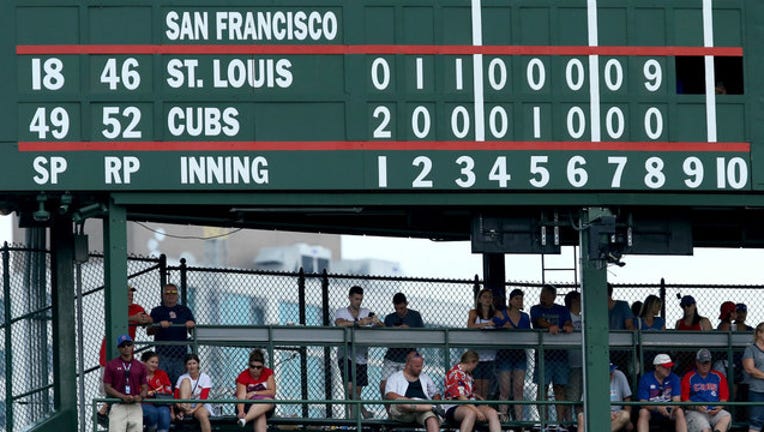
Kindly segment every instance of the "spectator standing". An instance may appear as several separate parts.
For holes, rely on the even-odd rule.
[[[248,368],[241,372],[236,379],[236,398],[240,400],[274,400],[276,393],[276,385],[273,370],[264,366],[264,356],[262,350],[256,349],[249,354]],[[252,429],[256,432],[267,432],[267,417],[271,415],[275,407],[275,404],[251,404],[247,405],[240,403],[236,405],[238,422],[240,427],[245,427],[247,422],[254,421]]]
[[[148,386],[147,397],[142,405],[143,415],[143,421],[147,432],[169,432],[170,424],[174,417],[173,409],[169,401],[172,397],[172,385],[166,372],[158,368],[159,362],[159,357],[154,351],[146,351],[141,356],[141,362],[145,365],[147,373],[147,382]],[[152,399],[158,403],[152,402]]]
[[[495,325],[493,320],[496,314],[496,311],[493,304],[493,294],[490,289],[485,288],[480,290],[476,298],[476,308],[469,311],[468,318],[467,327],[474,329],[494,329]],[[471,372],[475,382],[475,392],[481,399],[489,399],[491,384],[495,379],[494,363],[496,355],[496,350],[484,350],[477,350],[480,359],[476,368]]]
[[[118,337],[116,343],[120,355],[106,364],[103,379],[104,389],[107,396],[122,400],[112,406],[109,415],[109,432],[143,432],[143,414],[141,402],[147,395],[148,387],[146,379],[146,368],[141,362],[133,358],[134,347],[133,340],[127,333]]]
[[[666,329],[664,318],[660,317],[662,302],[658,296],[651,294],[646,297],[638,317],[638,326],[641,331],[665,331]]]
[[[608,283],[608,307],[609,329],[612,330],[634,330],[634,316],[628,303],[628,302],[621,300],[614,300],[612,296],[613,294],[613,286]]]
[[[512,400],[524,400],[524,384],[527,367],[527,355],[525,349],[512,349],[497,351],[496,365],[499,381],[499,400],[510,400],[510,388],[512,395]],[[531,325],[529,315],[522,311],[524,307],[524,292],[519,289],[515,289],[510,292],[507,308],[497,311],[494,319],[495,327],[511,330],[530,330]],[[516,403],[513,407],[515,420],[520,421],[524,420],[523,412],[524,406]],[[500,419],[503,421],[507,419],[507,405],[499,406]]]
[[[747,305],[743,303],[736,303],[736,316],[735,325],[736,331],[750,332],[754,330],[753,328],[745,323],[747,316]]]
[[[719,318],[720,322],[718,326],[717,325],[717,330],[722,331],[735,331],[737,325],[732,321],[736,320],[736,316],[737,316],[735,303],[730,301],[726,301],[720,305],[720,314]]]
[[[147,329],[147,333],[154,336],[155,342],[165,342],[174,343],[187,341],[189,331],[195,327],[194,317],[190,309],[184,305],[178,303],[179,295],[178,287],[174,284],[170,283],[162,287],[162,304],[152,309],[151,315],[154,325]],[[187,345],[170,345],[157,345],[156,351],[160,358],[160,367],[167,372],[171,382],[176,382],[185,369],[185,359],[188,349]]]
[[[687,295],[680,299],[680,306],[683,310],[683,317],[677,321],[675,327],[677,330],[690,331],[709,331],[713,329],[708,318],[699,315],[694,297]]]
[[[640,380],[638,388],[638,397],[640,401],[651,402],[679,402],[681,398],[681,387],[679,377],[671,371],[674,365],[669,355],[665,354],[657,354],[652,362],[655,368],[652,373],[646,372]],[[637,428],[638,432],[647,432],[651,430],[651,426],[655,426],[662,431],[670,430],[672,426],[676,432],[688,432],[683,408],[667,405],[651,405],[640,408]]]
[[[197,403],[182,403],[178,404],[180,412],[177,417],[192,416],[198,420],[201,432],[211,432],[211,428],[210,417],[214,415],[213,409],[211,404],[204,402],[209,398],[209,394],[212,387],[212,382],[210,377],[205,373],[201,372],[199,358],[196,354],[190,353],[184,357],[185,363],[186,373],[180,376],[176,384],[175,394],[177,399],[192,399],[198,401]]]
[[[740,349],[733,352],[733,375],[732,379],[734,383],[735,400],[740,401],[748,400],[748,396],[750,380],[750,376],[744,372],[742,363],[743,353]],[[733,324],[733,331],[748,332],[753,332],[754,328],[745,323],[747,316],[747,306],[743,303],[736,303],[736,318]],[[734,407],[736,416],[747,417],[747,407]]]
[[[583,369],[583,354],[581,349],[568,350],[569,365],[570,369],[568,383],[566,390],[566,399],[570,401],[580,401],[582,396]],[[569,291],[564,298],[564,302],[570,313],[571,322],[575,331],[581,332],[582,326],[581,303],[581,296],[579,292],[575,291]],[[577,405],[575,409],[580,410],[580,405]]]
[[[367,370],[368,356],[368,347],[354,347],[355,351],[348,353],[341,346],[338,350],[338,363],[339,369],[347,386],[346,390],[351,399],[360,400],[363,387],[368,386],[368,374]],[[361,307],[364,295],[364,289],[358,285],[350,287],[348,296],[349,303],[347,307],[338,309],[335,314],[335,325],[342,327],[372,327],[385,325],[368,309]],[[365,418],[370,418],[374,415],[361,404],[361,415]],[[353,412],[352,406],[348,405],[347,413],[350,418]],[[355,369],[355,375],[352,374]]]
[[[475,401],[481,398],[474,391],[474,381],[471,373],[477,366],[479,362],[479,356],[477,352],[469,350],[462,355],[460,361],[446,373],[445,384],[445,400],[452,400]],[[487,423],[489,432],[501,432],[501,427],[497,411],[488,405],[466,404],[453,405],[445,407],[447,421],[453,424],[459,424],[459,432],[473,432],[476,423]]]
[[[748,401],[755,403],[749,407],[749,432],[760,432],[764,426],[764,322],[757,324],[754,334],[753,343],[746,348],[743,357],[742,364],[745,371],[750,376],[749,383]]]
[[[388,314],[384,320],[384,326],[398,329],[419,328],[423,328],[424,324],[420,312],[408,308],[408,303],[405,294],[399,292],[392,297],[395,312]],[[384,356],[382,374],[383,378],[380,383],[380,392],[384,399],[386,391],[386,378],[397,372],[402,371],[406,364],[406,359],[408,354],[417,349],[413,348],[389,348]]]
[[[531,308],[530,317],[534,329],[543,329],[548,331],[550,335],[555,335],[561,332],[569,333],[573,331],[572,321],[568,309],[561,305],[554,303],[556,296],[556,287],[547,284],[542,287],[540,295],[540,303]],[[539,384],[537,398],[541,399],[547,392],[549,384],[552,383],[555,399],[559,401],[565,400],[569,374],[568,354],[566,350],[550,350],[544,350],[544,377],[540,373],[539,355],[537,356],[534,371],[534,379]],[[557,419],[567,419],[567,407],[563,405],[556,405]],[[545,410],[539,408],[542,419],[546,419]]]
[[[151,317],[147,315],[144,308],[134,302],[134,294],[137,290],[132,286],[127,286],[128,310],[128,333],[133,341],[136,339],[136,333],[137,327],[150,325],[152,321]],[[99,363],[101,367],[101,378],[103,378],[103,373],[107,362],[106,355],[106,339],[104,338],[101,345],[99,359]],[[98,414],[101,416],[105,416],[109,410],[109,405],[105,403],[100,407]]]
[[[730,413],[714,403],[729,401],[729,393],[727,380],[722,374],[711,368],[712,360],[711,352],[704,348],[698,351],[696,355],[696,369],[684,375],[681,384],[681,397],[682,401],[700,402],[701,404],[685,408],[686,414],[687,428],[689,432],[726,432],[731,422]]]
[[[619,370],[615,364],[610,363],[610,401],[613,402],[631,401],[632,392],[625,374]],[[632,430],[633,426],[630,421],[631,413],[631,406],[627,406],[611,404],[610,427],[611,432],[626,431]],[[581,411],[578,415],[578,432],[585,432],[584,414]]]
[[[424,358],[417,352],[410,352],[407,356],[403,370],[395,372],[386,379],[386,387],[384,391],[384,398],[390,400],[410,400],[414,401],[441,400],[441,394],[431,378],[427,374],[422,372],[424,364]],[[446,416],[442,407],[426,403],[413,402],[409,404],[393,404],[390,409],[390,417],[394,420],[406,423],[414,422],[425,427],[427,432],[439,432],[441,422],[438,415]]]

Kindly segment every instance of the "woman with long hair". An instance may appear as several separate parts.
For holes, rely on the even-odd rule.
[[[695,299],[691,295],[687,295],[681,298],[680,305],[683,310],[683,317],[676,322],[676,329],[679,330],[702,331],[709,331],[713,329],[708,318],[699,315]]]
[[[274,400],[276,392],[276,385],[273,370],[264,366],[264,356],[262,350],[256,349],[249,354],[248,368],[241,372],[236,379],[236,398],[240,400]],[[256,432],[267,432],[267,419],[273,412],[275,405],[271,403],[267,404],[250,404],[238,403],[236,407],[239,426],[244,427],[248,421],[254,421],[252,429]]]
[[[662,301],[658,296],[651,294],[645,298],[639,314],[639,325],[641,331],[662,331],[666,329],[664,318],[657,316],[661,313]]]
[[[199,421],[201,432],[211,432],[210,416],[214,415],[212,406],[204,401],[209,398],[209,393],[212,386],[211,378],[205,373],[201,372],[199,358],[196,354],[190,353],[185,356],[185,363],[186,373],[180,376],[176,384],[176,398],[181,399],[192,399],[198,401],[196,404],[184,403],[177,404],[180,411],[178,415],[181,418],[187,415],[192,416]]]
[[[527,357],[525,349],[513,349],[509,350],[498,350],[496,360],[496,368],[499,380],[499,400],[510,400],[510,387],[512,400],[523,400],[524,383],[527,366]],[[512,330],[530,330],[530,316],[523,311],[524,292],[519,289],[515,289],[510,292],[507,308],[497,312],[494,319],[496,327]],[[515,404],[513,408],[515,421],[523,421],[523,405]],[[501,421],[508,420],[507,415],[508,405],[501,405],[499,409]]]
[[[493,304],[493,295],[490,289],[485,288],[480,290],[476,298],[476,308],[469,311],[468,318],[467,327],[475,329],[494,329],[495,325],[493,320],[496,314],[496,311]],[[488,395],[490,391],[491,382],[495,379],[494,362],[496,355],[496,350],[478,350],[480,359],[479,363],[473,372],[473,376],[475,381],[475,392],[481,399],[488,399]]]
[[[474,390],[474,381],[472,375],[479,362],[479,356],[477,352],[469,350],[462,355],[460,361],[447,372],[445,380],[445,400],[457,400],[474,401],[480,399]],[[459,424],[460,432],[472,432],[476,423],[488,423],[489,432],[501,432],[501,427],[497,411],[489,406],[472,404],[464,404],[445,406],[447,420],[454,424]]]
[[[147,431],[169,432],[170,424],[174,417],[174,413],[171,405],[167,403],[162,404],[161,399],[172,399],[172,386],[169,378],[165,371],[158,368],[159,364],[159,358],[158,354],[152,351],[147,351],[142,354],[141,359],[145,366],[147,371],[147,381],[149,390],[142,406],[143,414],[143,421]]]

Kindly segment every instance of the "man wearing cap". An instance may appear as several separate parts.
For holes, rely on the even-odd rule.
[[[719,372],[711,369],[712,356],[708,349],[702,348],[696,354],[696,369],[689,372],[683,377],[681,384],[681,401],[701,402],[702,404],[686,407],[686,414],[688,432],[726,432],[731,421],[730,413],[720,406],[712,405],[717,402],[725,402],[729,400],[728,384],[726,378]]]
[[[391,374],[386,382],[384,397],[389,400],[409,400],[416,401],[441,400],[441,394],[431,378],[427,374],[422,372],[424,359],[417,351],[409,352],[405,360],[404,370]],[[390,417],[394,420],[407,423],[415,422],[426,427],[426,432],[439,432],[441,422],[438,415],[445,417],[445,411],[438,405],[433,405],[429,403],[419,403],[414,402],[403,404],[393,404],[390,409]]]
[[[133,358],[133,339],[127,333],[118,337],[116,343],[120,355],[107,363],[103,377],[104,389],[107,396],[122,400],[112,406],[109,415],[109,432],[143,432],[143,415],[141,403],[147,394],[148,388],[145,366],[139,361]]]
[[[135,341],[137,327],[144,327],[152,323],[152,319],[141,305],[134,303],[134,294],[137,290],[132,286],[127,286],[128,308],[128,334]],[[101,367],[101,375],[103,378],[103,372],[107,362],[106,351],[106,339],[103,338],[99,356],[99,363]],[[105,417],[108,411],[109,405],[104,403],[99,410],[98,414]]]
[[[632,392],[625,374],[619,370],[615,364],[610,363],[610,402],[614,402],[631,401]],[[631,410],[631,406],[626,406],[611,404],[611,432],[615,432],[625,430],[630,430],[634,427],[630,424]],[[585,432],[584,412],[578,412],[578,423],[580,432]]]
[[[735,321],[736,331],[751,332],[755,329],[754,328],[746,324],[745,321],[747,317],[747,308],[746,304],[742,303],[737,303],[735,308],[736,312],[736,317]]]
[[[405,294],[399,292],[394,295],[392,299],[395,311],[387,315],[384,320],[384,327],[401,329],[416,328],[423,328],[424,324],[420,312],[407,308],[408,304]],[[415,348],[388,348],[384,357],[382,373],[383,378],[380,383],[380,391],[384,399],[385,392],[386,379],[394,373],[402,371],[406,364],[407,354],[415,350]]]
[[[190,309],[184,305],[178,303],[179,293],[178,288],[175,284],[169,283],[162,288],[162,304],[152,309],[151,315],[154,325],[147,329],[147,334],[153,335],[156,342],[174,342],[187,341],[189,331],[195,327],[194,317]],[[172,383],[176,382],[179,377],[185,372],[185,363],[184,359],[188,349],[186,345],[157,345],[156,351],[160,358],[160,368],[166,371]]]
[[[681,396],[680,381],[677,375],[672,372],[674,364],[670,357],[666,354],[657,354],[653,361],[655,368],[654,373],[645,373],[640,380],[638,388],[638,397],[640,401],[651,402],[679,402]],[[661,430],[667,430],[673,425],[676,432],[688,432],[683,409],[677,406],[661,405],[649,405],[640,408],[637,426],[638,432],[647,432],[651,429],[650,425],[655,425]]]
[[[720,314],[719,318],[720,322],[718,326],[717,325],[717,330],[722,331],[736,331],[736,325],[732,322],[737,319],[736,311],[736,307],[735,302],[727,301],[722,303],[720,307]]]

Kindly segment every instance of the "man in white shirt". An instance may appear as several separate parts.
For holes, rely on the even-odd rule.
[[[432,379],[422,371],[425,359],[416,351],[412,351],[407,355],[404,369],[394,373],[388,377],[385,388],[385,398],[389,400],[440,400],[441,396]],[[412,403],[410,404],[392,404],[390,411],[390,417],[394,420],[407,423],[415,422],[426,427],[427,432],[439,432],[441,421],[437,415],[446,416],[440,406],[427,403]]]
[[[368,383],[367,367],[368,359],[368,347],[354,347],[355,352],[347,352],[341,346],[338,350],[338,365],[347,387],[347,393],[357,400],[361,399],[362,390]],[[363,289],[359,286],[352,286],[349,291],[349,303],[347,307],[338,309],[335,314],[335,325],[342,327],[368,327],[380,326],[384,324],[366,308],[361,307],[363,299]],[[370,418],[374,415],[361,404],[361,413],[364,418]],[[348,416],[352,417],[352,411],[348,409]]]

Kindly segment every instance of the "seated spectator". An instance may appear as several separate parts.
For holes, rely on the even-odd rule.
[[[667,354],[657,354],[653,361],[655,368],[653,372],[646,372],[640,380],[638,388],[638,397],[640,401],[651,402],[679,402],[681,395],[679,377],[671,371],[675,364]],[[640,407],[637,427],[638,432],[648,432],[655,426],[657,430],[666,431],[673,429],[677,432],[687,432],[687,427],[683,409],[679,407],[666,405],[652,405]]]
[[[640,311],[638,318],[639,328],[642,331],[662,331],[666,329],[665,324],[665,320],[659,316],[661,312],[662,302],[658,296],[652,294],[647,296]]]
[[[471,350],[464,353],[461,357],[460,362],[453,367],[447,372],[445,380],[446,387],[445,400],[455,400],[474,401],[480,398],[474,392],[472,373],[479,363],[479,357],[476,352]],[[472,403],[446,406],[446,420],[454,424],[459,424],[459,432],[472,432],[476,423],[488,423],[489,432],[501,432],[501,425],[499,421],[497,411],[489,406]]]
[[[615,364],[610,363],[610,398],[611,402],[630,401],[632,393],[625,375],[619,370]],[[633,430],[633,426],[630,421],[631,413],[631,406],[611,405],[611,411],[610,420],[611,432],[625,431],[629,431]],[[584,416],[583,412],[578,412],[578,431],[585,432]]]
[[[236,379],[236,398],[240,400],[274,400],[276,392],[276,385],[273,370],[264,366],[264,356],[262,350],[256,349],[249,354],[248,368],[241,372]],[[239,403],[236,407],[239,426],[243,428],[250,421],[254,421],[252,429],[256,432],[267,432],[267,419],[273,412],[275,404],[247,404]]]
[[[435,400],[440,400],[441,396],[433,381],[427,374],[422,372],[424,364],[424,359],[418,352],[410,352],[406,358],[404,369],[390,375],[386,381],[385,398],[389,400],[410,400],[414,401]],[[425,426],[427,432],[439,432],[441,422],[437,414],[445,417],[445,413],[441,406],[425,403],[412,403],[410,404],[392,404],[390,410],[390,417],[394,420],[407,423],[415,422],[420,425]]]
[[[733,322],[736,318],[736,311],[735,302],[727,301],[722,303],[720,307],[720,317],[719,315],[720,322],[718,326],[717,325],[717,330],[722,331],[735,331],[736,326]]]
[[[727,380],[720,372],[711,369],[712,355],[706,348],[699,350],[696,355],[696,369],[685,374],[681,383],[681,401],[701,402],[702,404],[685,408],[686,414],[687,428],[689,432],[726,432],[731,422],[731,414],[722,407],[713,404],[719,402],[725,402],[729,400],[729,393]]]
[[[205,373],[201,372],[199,358],[196,354],[190,353],[185,356],[185,363],[186,373],[180,376],[177,381],[175,390],[177,399],[191,399],[199,401],[197,404],[183,403],[178,403],[179,412],[177,417],[182,418],[186,416],[192,416],[199,421],[201,432],[211,432],[210,416],[214,415],[212,406],[204,401],[209,398],[209,394],[212,386],[212,382],[209,376]]]
[[[148,388],[147,397],[142,405],[143,415],[143,422],[147,432],[168,432],[170,427],[171,421],[175,418],[173,408],[167,399],[172,399],[172,386],[169,378],[165,371],[158,368],[159,362],[159,355],[152,351],[147,351],[142,354],[141,359],[146,368]],[[152,399],[157,402],[165,401],[165,404],[152,402]]]

